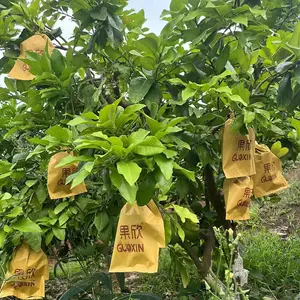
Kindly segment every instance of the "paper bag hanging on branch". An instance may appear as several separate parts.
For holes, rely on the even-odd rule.
[[[255,148],[255,135],[253,129],[248,129],[248,134],[244,136],[238,133],[232,132],[231,125],[233,120],[230,119],[226,121],[222,136],[222,158],[223,170],[225,174],[226,178],[236,178],[241,177],[250,176],[256,173],[255,168],[254,158]]]
[[[165,236],[163,219],[155,203],[152,201],[144,206],[138,206],[136,202],[134,205],[127,204],[122,208],[118,225],[110,268],[109,272],[133,272],[154,273],[158,271],[159,248],[165,248]]]
[[[226,220],[246,220],[250,218],[249,212],[250,204],[250,200],[253,193],[253,182],[252,178],[248,177],[242,177],[244,178],[229,179],[225,179],[223,188],[225,201],[226,211]]]
[[[49,269],[47,257],[43,251],[41,250],[37,252],[31,249],[29,245],[25,241],[21,246],[17,247],[13,254],[12,260],[11,260],[4,284],[2,285],[2,289],[0,293],[0,298],[8,297],[12,296],[16,297],[20,299],[37,299],[45,297],[45,280],[49,280]]]
[[[266,145],[260,145],[256,144],[255,159],[256,173],[253,177],[254,185],[254,194],[255,198],[257,198],[277,193],[284,189],[288,188],[288,183],[284,177],[282,171],[281,160],[274,154],[270,150]]]
[[[34,52],[40,54],[41,56],[44,52],[48,40],[48,51],[51,56],[52,50],[53,52],[54,47],[49,38],[44,34],[35,34],[35,35],[22,42],[20,46],[20,55],[16,62],[14,66],[9,73],[8,76],[15,79],[22,80],[31,80],[35,78],[35,76],[34,75],[30,73],[30,67],[25,63],[20,60],[26,58],[26,51]]]
[[[71,189],[71,184],[66,184],[66,180],[68,176],[76,172],[77,171],[78,163],[73,163],[69,165],[64,165],[66,166],[55,168],[61,161],[61,160],[70,155],[74,154],[66,152],[61,152],[52,156],[49,163],[48,168],[48,183],[47,183],[49,195],[51,199],[56,199],[74,196],[80,194],[87,192],[86,185],[83,183],[78,185]]]

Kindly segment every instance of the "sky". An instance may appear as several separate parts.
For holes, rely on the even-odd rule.
[[[137,11],[144,9],[147,21],[144,25],[149,28],[151,32],[153,32],[158,35],[165,24],[164,21],[160,20],[160,15],[164,9],[169,9],[170,0],[129,0],[128,3],[127,9],[134,9]],[[64,20],[56,24],[55,28],[61,27],[63,32],[64,32],[63,36],[67,39],[72,36],[73,29],[74,27],[72,23],[68,21]],[[0,87],[5,85],[3,81],[4,76],[0,74]],[[0,58],[3,56],[0,52]]]

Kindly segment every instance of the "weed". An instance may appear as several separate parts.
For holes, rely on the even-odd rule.
[[[282,240],[277,234],[270,233],[264,230],[259,232],[252,230],[244,234],[244,245],[243,252],[245,268],[250,269],[250,283],[251,289],[250,299],[262,299],[263,294],[278,298],[276,299],[284,300],[293,299],[299,293],[300,285],[300,237],[295,235],[291,236],[286,240]]]

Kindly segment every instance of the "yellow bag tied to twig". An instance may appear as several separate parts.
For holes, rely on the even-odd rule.
[[[71,184],[66,184],[66,180],[68,176],[76,172],[77,171],[78,163],[75,163],[61,167],[55,168],[61,161],[61,160],[73,153],[64,152],[60,152],[52,156],[49,163],[48,168],[48,183],[47,183],[49,195],[51,199],[56,199],[74,196],[80,194],[87,192],[86,185],[83,183],[80,184],[71,189]]]
[[[250,200],[253,193],[253,182],[252,178],[248,177],[242,177],[244,178],[229,179],[225,179],[223,188],[225,201],[226,211],[226,220],[246,220],[250,218],[249,212],[250,204]]]
[[[150,201],[146,206],[138,206],[136,202],[134,205],[127,204],[122,208],[118,225],[110,268],[109,272],[133,272],[154,273],[158,271],[159,248],[165,248],[165,236],[163,219],[154,201]]]
[[[255,136],[253,128],[248,130],[248,135],[244,136],[238,133],[234,133],[231,128],[232,119],[226,121],[222,137],[222,158],[223,170],[225,174],[226,178],[235,178],[249,176],[256,174],[254,159],[255,149]]]
[[[36,34],[21,43],[20,48],[20,54],[19,58],[23,59],[26,58],[26,51],[34,52],[40,54],[41,56],[44,52],[48,41],[48,51],[51,56],[52,50],[53,52],[54,47],[52,43],[48,37],[44,34]],[[31,80],[35,78],[35,75],[31,74],[30,71],[30,67],[19,59],[18,58],[14,66],[9,73],[8,76],[15,79],[22,80]]]
[[[42,250],[36,252],[30,248],[30,247],[25,241],[21,246],[17,247],[13,254],[6,277],[6,279],[2,286],[0,294],[0,298],[13,296],[22,299],[39,299],[45,297],[45,280],[49,280],[49,269],[47,257]]]
[[[274,154],[270,150],[266,145],[260,145],[256,144],[255,159],[256,173],[253,177],[254,185],[254,192],[255,198],[257,198],[277,193],[284,189],[288,188],[288,183],[284,177],[282,171],[281,160]]]

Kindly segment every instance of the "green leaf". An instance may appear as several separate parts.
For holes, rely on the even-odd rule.
[[[69,155],[61,160],[59,164],[54,167],[57,168],[58,168],[78,162],[84,162],[91,161],[92,159],[91,157],[87,156],[77,156]]]
[[[65,143],[69,142],[72,136],[72,132],[70,130],[61,127],[57,125],[52,127],[51,126],[48,130],[47,128],[46,134],[47,134],[56,138],[56,139]]]
[[[216,68],[219,73],[221,73],[224,69],[229,57],[230,52],[230,48],[229,44],[227,44],[222,51],[216,62]]]
[[[164,220],[165,237],[166,245],[167,245],[171,242],[172,236],[172,227],[170,219],[171,218],[167,215],[169,214],[164,214],[163,220]]]
[[[41,232],[41,228],[34,222],[27,218],[21,218],[23,219],[19,220],[11,226],[14,229],[23,232],[37,232],[37,233]]]
[[[5,231],[1,230],[0,231],[0,249],[3,247],[7,234]]]
[[[173,162],[173,168],[179,171],[189,179],[195,182],[196,180],[195,181],[195,176],[194,172],[188,170],[184,168],[183,168],[177,164],[178,163]]]
[[[64,212],[59,218],[59,226],[63,226],[69,219],[69,216],[67,212]]]
[[[296,25],[291,39],[287,44],[294,52],[299,58],[300,54],[300,20]]]
[[[165,178],[168,180],[172,177],[173,171],[173,162],[171,159],[167,159],[162,155],[156,155],[154,158],[154,159],[156,163],[159,167]]]
[[[92,18],[97,20],[104,21],[105,21],[108,16],[107,10],[105,6],[103,6],[100,11],[95,11],[90,14]]]
[[[182,282],[184,288],[188,288],[187,287],[190,281],[190,277],[186,268],[183,264],[179,264],[180,267],[179,268],[180,273]]]
[[[188,219],[192,221],[194,223],[199,223],[199,221],[196,215],[193,213],[187,208],[177,205],[173,204],[172,206],[177,215],[179,216],[183,224],[184,222],[185,224],[186,219]]]
[[[248,18],[246,16],[242,15],[239,15],[234,17],[233,16],[232,21],[239,24],[244,24],[242,25],[248,26]]]
[[[65,208],[69,206],[69,202],[62,202],[56,206],[54,210],[54,212],[56,215],[63,211]]]
[[[183,101],[187,101],[188,99],[192,97],[196,94],[197,90],[193,89],[188,86],[187,88],[186,86],[186,89],[182,91],[182,99]]]
[[[106,227],[109,222],[109,216],[104,212],[101,212],[97,213],[94,219],[94,224],[96,227],[98,231],[99,232],[100,232]]]
[[[153,136],[149,136],[145,138],[145,140],[138,144],[132,151],[134,153],[144,156],[153,156],[153,155],[162,153],[165,149],[164,145],[155,137]]]
[[[53,232],[51,231],[49,232],[48,232],[45,238],[45,241],[46,245],[49,245],[51,242],[54,236]]]
[[[276,156],[278,152],[279,153],[282,147],[282,145],[280,141],[275,142],[272,146],[271,149],[271,150]]]
[[[33,186],[37,183],[38,180],[27,180],[25,183],[28,188],[29,186],[29,188]]]
[[[293,93],[291,83],[291,75],[292,74],[289,73],[285,74],[281,81],[279,85],[277,97],[277,102],[279,107],[281,108],[285,108],[289,107],[290,104],[293,96]]]
[[[41,242],[42,240],[41,233],[40,233],[26,232],[28,233],[24,233],[24,238],[31,248],[32,249],[37,252],[38,251],[41,249]]]
[[[295,119],[290,118],[289,120],[292,126],[296,129],[297,135],[297,139],[300,139],[300,121]]]
[[[55,73],[58,78],[61,75],[65,68],[65,63],[64,58],[60,51],[56,49],[54,49],[51,56],[51,67],[52,69]]]
[[[131,186],[135,184],[135,183],[138,179],[142,170],[135,162],[128,161],[128,162],[125,161],[121,161],[117,163],[117,169],[119,174],[123,175],[126,180]]]
[[[149,91],[153,83],[153,80],[151,79],[147,79],[143,77],[137,77],[133,79],[132,80],[130,84],[128,93],[130,101],[134,103],[138,103],[138,102],[142,101]]]
[[[47,194],[43,184],[40,182],[38,186],[36,187],[35,192],[37,198],[39,203],[41,204],[46,200],[47,196]]]
[[[54,227],[53,226],[52,231],[55,237],[56,236],[59,240],[64,241],[65,239],[65,235],[66,233],[65,229],[60,228],[56,227]]]
[[[161,93],[159,84],[156,83],[152,85],[149,91],[146,96],[145,95],[144,101],[147,107],[150,111],[150,114],[152,118],[156,117],[158,109],[158,108],[160,104]]]
[[[278,73],[283,73],[287,71],[293,64],[293,62],[287,61],[288,62],[283,62],[279,64],[278,65],[275,70]]]
[[[252,123],[252,122],[255,118],[255,113],[253,112],[248,111],[244,111],[244,120],[245,124],[248,124]]]
[[[11,210],[9,214],[6,215],[6,217],[10,218],[14,218],[20,215],[23,211],[24,210],[20,207],[19,206],[15,207]]]
[[[172,0],[170,4],[170,10],[174,12],[178,12],[182,10],[185,6],[186,3],[187,5],[187,1],[183,0]]]
[[[133,205],[136,199],[137,187],[136,185],[130,186],[123,176],[118,173],[116,169],[113,169],[111,172],[110,177],[113,184],[119,191],[121,195],[126,201],[132,205]]]
[[[182,228],[179,223],[176,223],[177,232],[179,237],[180,237],[181,241],[184,242],[185,238],[185,233],[183,229]]]
[[[146,178],[139,185],[137,193],[137,197],[136,197],[138,205],[141,206],[148,204],[149,201],[152,200],[154,195],[156,183],[155,177],[152,172],[151,174],[147,174]]]

